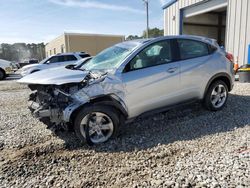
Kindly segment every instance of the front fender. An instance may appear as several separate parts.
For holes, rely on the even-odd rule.
[[[97,96],[93,98],[89,99],[87,99],[84,101],[80,102],[78,101],[69,105],[68,107],[63,110],[63,121],[66,122],[70,122],[70,121],[72,118],[74,113],[76,113],[80,109],[84,108],[84,106],[88,105],[97,104],[111,106],[115,108],[125,116],[123,117],[127,118],[128,116],[128,111],[126,106],[124,102],[118,97],[114,95],[109,95],[105,96],[104,95],[100,96]]]

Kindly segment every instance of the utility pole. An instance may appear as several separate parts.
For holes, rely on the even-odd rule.
[[[146,38],[149,38],[149,0],[141,0],[145,3],[146,11],[147,23],[146,34]]]

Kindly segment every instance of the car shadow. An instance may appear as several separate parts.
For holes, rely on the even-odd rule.
[[[197,139],[201,137],[221,133],[232,131],[235,129],[250,125],[250,110],[249,106],[250,102],[250,96],[242,96],[231,94],[230,93],[227,104],[223,110],[217,112],[213,112],[205,110],[200,103],[196,103],[179,107],[162,113],[160,113],[139,119],[131,123],[125,125],[121,129],[121,134],[116,138],[104,144],[90,147],[85,144],[80,144],[73,132],[57,132],[57,136],[58,136],[65,141],[66,148],[70,150],[85,149],[90,149],[99,152],[121,152],[119,151],[128,152],[137,150],[145,150],[151,148],[160,144],[164,145],[172,143],[176,141],[181,141]]]

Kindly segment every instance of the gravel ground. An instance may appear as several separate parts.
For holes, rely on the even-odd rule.
[[[195,104],[178,108],[167,112],[141,119],[127,125],[123,128],[122,133],[118,138],[100,146],[90,147],[79,144],[73,132],[60,132],[54,133],[46,129],[45,125],[33,118],[27,108],[27,99],[30,91],[25,87],[18,84],[13,81],[1,81],[0,86],[0,187],[126,187],[250,187],[250,84],[241,84],[237,83],[229,98],[227,107],[219,112],[210,112],[203,109],[200,104]]]

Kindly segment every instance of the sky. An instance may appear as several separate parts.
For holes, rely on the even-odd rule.
[[[146,28],[146,16],[144,4],[142,0],[0,0],[0,43],[9,43],[24,42],[29,43],[48,42],[58,36],[65,32],[84,33],[106,34],[129,35],[141,35],[143,30]],[[149,0],[149,6],[150,28],[157,27],[163,29],[163,12],[162,7],[165,3],[166,0]]]

